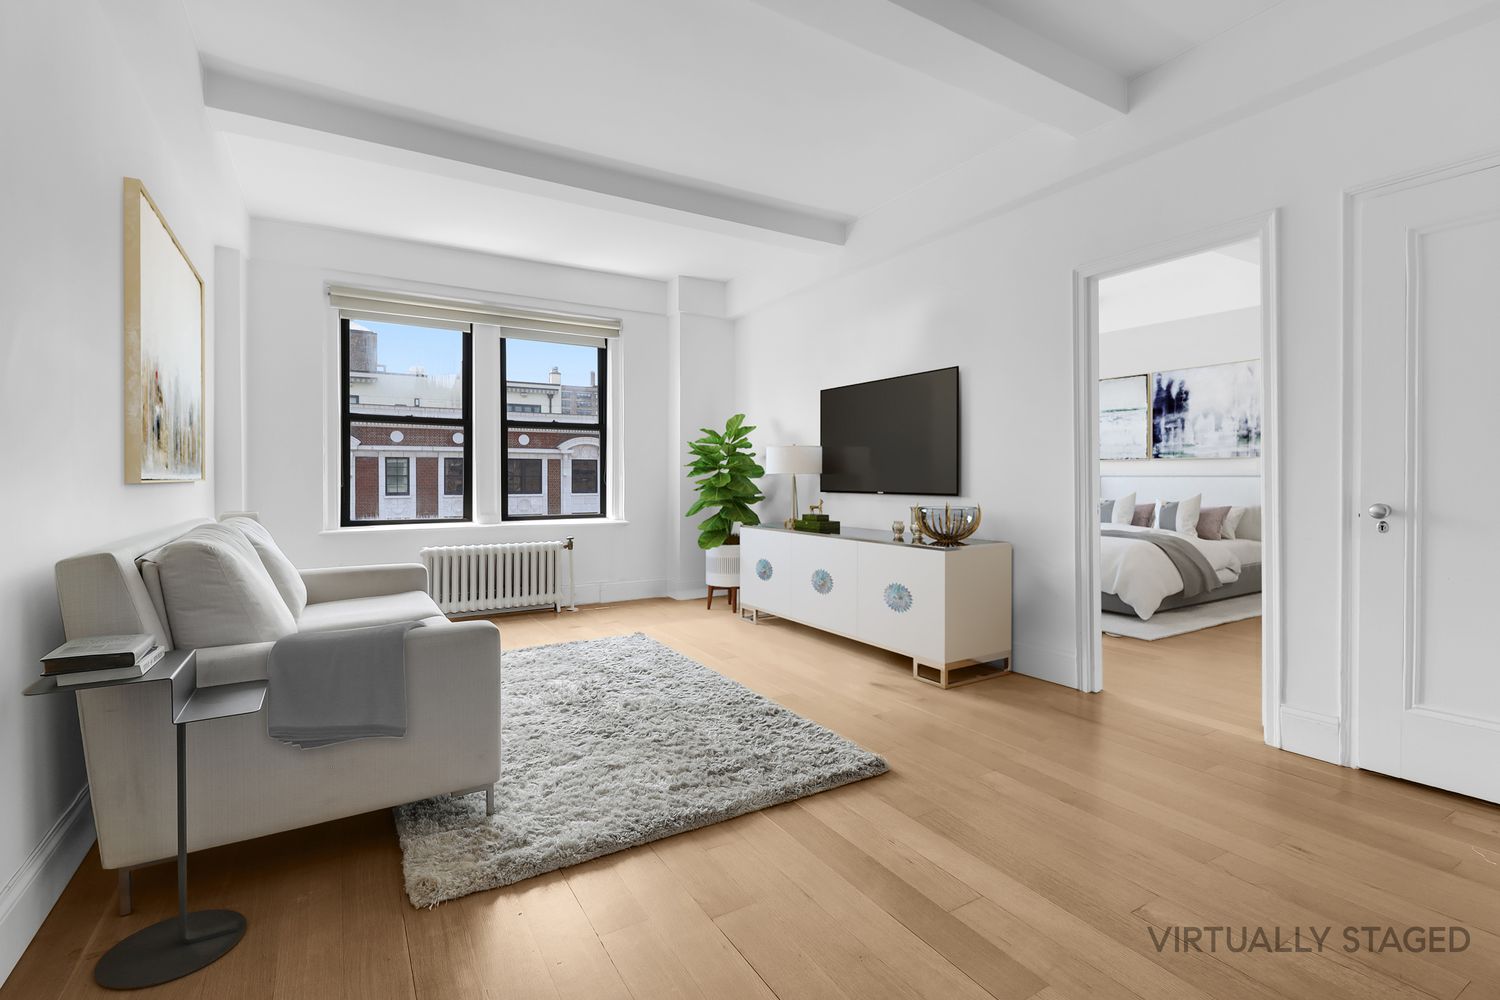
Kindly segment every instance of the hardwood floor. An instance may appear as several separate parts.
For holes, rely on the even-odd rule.
[[[505,888],[417,911],[405,901],[392,822],[386,811],[193,856],[193,905],[236,907],[249,917],[249,934],[235,951],[203,973],[141,995],[178,998],[423,998],[934,998],[1261,998],[1487,997],[1500,995],[1500,808],[1273,750],[1260,744],[1257,619],[1157,643],[1106,638],[1106,694],[1089,696],[1017,675],[947,692],[915,683],[901,658],[780,621],[751,626],[697,602],[650,601],[501,620],[506,648],[641,630],[889,758],[890,774]],[[168,915],[174,905],[170,866],[139,873],[134,916],[114,915],[114,878],[87,860],[1,992],[3,1000],[98,996],[90,972],[100,953],[128,932]],[[1334,929],[1324,952],[1161,951],[1152,942],[1166,928],[1192,925]],[[1465,926],[1473,943],[1460,953],[1342,951],[1344,925]]]

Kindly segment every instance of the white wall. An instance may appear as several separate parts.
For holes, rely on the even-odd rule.
[[[1337,723],[1339,667],[1342,194],[1353,185],[1500,148],[1500,27],[1492,21],[1069,187],[750,313],[736,324],[738,399],[769,440],[816,440],[818,389],[827,385],[958,364],[963,371],[964,491],[986,509],[983,534],[1016,543],[1016,669],[1065,683],[1074,681],[1080,637],[1075,633],[1075,520],[1093,512],[1073,510],[1073,269],[1277,208],[1281,213],[1280,297],[1287,615],[1284,704],[1306,717]],[[833,496],[827,510],[847,523],[878,526],[901,514],[907,499]]]
[[[1261,350],[1261,309],[1245,308],[1105,332],[1100,335],[1100,375],[1101,379],[1220,364],[1257,359]],[[1110,491],[1111,477],[1203,477],[1205,506],[1214,506],[1215,479],[1222,477],[1260,477],[1260,458],[1229,459],[1152,459],[1100,461],[1100,472],[1104,498],[1124,494]],[[1140,495],[1137,500],[1171,500],[1174,496]],[[1240,485],[1225,487],[1226,494]]]
[[[574,537],[579,602],[609,601],[667,594],[673,590],[673,538],[682,508],[664,473],[679,439],[669,417],[669,327],[667,283],[295,224],[258,220],[253,223],[247,282],[246,393],[247,509],[256,510],[295,563],[305,566],[415,560],[422,546]],[[612,351],[609,491],[616,496],[619,522],[529,523],[335,528],[338,427],[338,377],[337,326],[324,289],[329,281],[458,296],[545,309],[621,318],[623,331]],[[476,425],[475,448],[485,439]]]
[[[92,840],[80,744],[72,698],[22,699],[20,691],[38,673],[37,658],[63,639],[51,570],[55,560],[108,540],[210,512],[215,506],[212,450],[207,482],[192,484],[125,486],[122,465],[122,185],[125,175],[142,179],[207,282],[212,325],[216,244],[244,245],[246,219],[203,119],[195,48],[180,4],[168,0],[102,4],[89,0],[0,3],[0,196],[4,205],[0,244],[0,415],[6,432],[6,474],[0,513],[8,529],[0,575],[0,800],[0,976],[7,975]],[[208,433],[212,442],[215,400],[211,383],[207,392]]]

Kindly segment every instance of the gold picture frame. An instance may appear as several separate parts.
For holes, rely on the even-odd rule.
[[[124,480],[130,484],[194,482],[206,479],[205,290],[201,276],[140,179],[124,178]]]

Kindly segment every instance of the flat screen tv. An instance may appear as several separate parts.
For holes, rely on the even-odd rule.
[[[960,490],[959,368],[954,367],[822,390],[820,440],[824,465],[820,483],[823,492],[909,494],[928,496],[956,496]]]

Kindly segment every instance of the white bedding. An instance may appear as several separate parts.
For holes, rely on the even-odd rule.
[[[1182,591],[1183,581],[1181,575],[1168,557],[1153,543],[1144,539],[1101,537],[1101,589],[1118,597],[1133,608],[1141,620],[1149,620],[1167,597]],[[1243,565],[1260,561],[1260,541],[1251,539],[1211,540],[1188,538],[1190,542],[1201,551],[1222,583],[1238,581]],[[1112,529],[1143,533],[1153,529],[1126,525],[1110,525]]]

